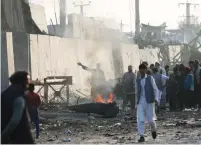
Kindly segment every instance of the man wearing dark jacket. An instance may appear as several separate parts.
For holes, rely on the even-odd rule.
[[[27,111],[25,104],[25,92],[29,83],[29,76],[27,72],[23,71],[19,71],[19,72],[14,73],[10,78],[11,85],[5,90],[2,92],[1,97],[1,143],[4,144],[32,144],[35,142],[34,141],[31,134],[30,129]]]
[[[129,65],[128,68],[128,72],[127,72],[123,75],[122,82],[123,90],[125,94],[125,97],[123,101],[123,111],[128,103],[129,102],[130,102],[131,108],[134,109],[135,109],[135,86],[136,76],[134,72],[133,74],[133,70],[131,65]]]

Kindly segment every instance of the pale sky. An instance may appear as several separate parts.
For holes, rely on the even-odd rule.
[[[145,23],[145,24],[149,23],[151,25],[159,25],[166,21],[168,28],[168,29],[177,28],[178,26],[178,21],[182,18],[179,16],[184,16],[185,14],[185,7],[186,6],[182,5],[179,6],[179,2],[183,2],[181,3],[187,2],[187,0],[140,0],[140,17],[141,23]],[[91,5],[84,8],[84,12],[85,16],[94,17],[101,17],[112,18],[114,19],[120,24],[121,19],[125,25],[124,24],[123,30],[126,31],[134,30],[135,26],[135,0],[91,0]],[[59,0],[31,0],[31,2],[35,3],[40,4],[45,7],[45,8],[47,20],[48,25],[52,17],[54,24],[55,22],[55,16],[54,12],[56,11],[56,14],[59,22]],[[188,0],[188,2],[199,4],[199,6],[193,7],[195,6],[191,6],[191,13],[199,17],[199,21],[201,21],[201,0]],[[73,0],[66,0],[67,2],[67,12],[68,14],[75,13],[79,13],[80,11],[79,7],[74,7],[73,2]],[[75,0],[75,3],[79,4],[81,0]],[[88,3],[88,0],[83,0],[84,2],[82,3]]]

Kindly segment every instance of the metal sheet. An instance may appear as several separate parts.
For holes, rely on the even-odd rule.
[[[13,40],[13,44],[14,56],[14,60],[16,71],[22,70],[24,71],[28,71],[28,72],[30,71],[29,60],[29,35],[25,33],[21,32],[14,32],[13,34],[12,32]]]
[[[2,20],[3,18],[8,26],[9,30],[14,31],[12,30],[18,31],[25,32],[25,26],[23,15],[24,17],[22,10],[21,0],[1,0],[1,7],[3,7],[3,15],[4,13]],[[6,25],[4,25],[5,28],[1,28],[3,29],[7,29],[6,28]]]
[[[15,70],[14,63],[13,49],[12,45],[13,47],[12,40],[12,33],[8,33],[2,32],[1,35],[1,90],[3,90],[7,88],[9,84],[9,76],[10,78],[11,74],[13,74]]]

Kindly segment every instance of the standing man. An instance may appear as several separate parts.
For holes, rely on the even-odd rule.
[[[152,74],[152,70],[150,66],[150,69],[148,66],[148,62],[144,61],[141,63],[147,66],[147,74],[150,75]],[[140,72],[138,70],[137,74],[137,78],[140,78]]]
[[[166,104],[166,92],[165,88],[166,82],[168,78],[168,77],[162,74],[158,73],[158,68],[154,68],[153,71],[153,77],[155,81],[156,85],[158,89],[157,101],[160,107],[160,108],[164,108]]]
[[[155,68],[154,64],[151,64],[150,67],[151,70],[153,70],[154,66]]]
[[[179,89],[178,96],[177,94],[178,101],[178,105],[181,112],[184,108],[185,102],[185,100],[184,95],[185,97],[184,87],[185,73],[184,74],[185,67],[182,63],[181,65],[180,63],[179,70],[177,70],[176,66],[174,72],[175,80],[177,81]]]
[[[26,101],[29,113],[31,118],[31,122],[33,122],[35,124],[36,128],[36,138],[39,138],[40,127],[39,124],[40,123],[39,120],[38,108],[41,104],[40,96],[36,93],[34,92],[35,88],[35,85],[32,83],[30,83],[28,89],[29,91],[26,97]]]
[[[200,109],[201,107],[201,69],[199,60],[195,60],[195,68],[194,72],[195,80],[195,89],[196,101],[198,104]]]
[[[81,63],[76,63],[83,68],[83,69],[92,73],[91,84],[91,92],[92,100],[95,96],[96,98],[97,92],[98,94],[101,90],[100,87],[101,89],[101,84],[102,86],[105,80],[105,76],[104,73],[101,69],[100,67],[100,63],[97,63],[96,65],[96,69],[92,69],[87,67],[88,66],[85,66]]]
[[[32,144],[35,142],[34,141],[31,134],[26,106],[25,105],[25,92],[27,89],[29,82],[29,76],[27,72],[23,71],[18,71],[20,72],[15,72],[10,78],[11,85],[4,91],[2,92],[1,97],[1,118],[2,116],[1,123],[1,143],[4,144]]]
[[[186,108],[190,108],[195,107],[195,103],[194,92],[194,74],[193,76],[192,71],[190,67],[185,67],[184,72],[185,76],[184,83],[184,90],[185,106]]]
[[[161,74],[166,75],[166,73],[165,69],[161,67],[160,63],[156,62],[155,65],[156,68],[158,68],[158,72]]]
[[[140,70],[141,77],[137,79],[136,89],[137,101],[137,120],[138,132],[140,136],[140,140],[139,138],[138,142],[144,142],[145,140],[144,135],[145,125],[145,121],[148,121],[148,122],[151,127],[151,131],[153,139],[157,138],[156,127],[155,119],[156,121],[155,108],[155,101],[157,94],[157,92],[158,90],[153,77],[149,75],[147,75],[147,67],[145,64],[141,64],[139,67],[139,72]],[[146,117],[146,120],[145,119]]]
[[[123,76],[122,80],[123,90],[125,94],[125,97],[123,101],[123,111],[128,103],[129,101],[131,105],[131,107],[132,111],[135,107],[135,86],[136,76],[134,72],[133,74],[133,70],[131,65],[129,65],[128,68],[128,72],[126,72]]]
[[[166,75],[169,76],[169,65],[166,65],[165,67]]]
[[[192,59],[190,62],[189,60],[189,67],[190,67],[192,72],[194,72],[195,68],[195,63]]]

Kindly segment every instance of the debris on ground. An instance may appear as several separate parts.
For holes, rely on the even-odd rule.
[[[40,126],[41,132],[40,138],[36,140],[36,143],[42,144],[46,143],[55,144],[70,143],[77,144],[81,143],[92,144],[110,144],[123,143],[127,144],[132,143],[136,143],[139,138],[137,131],[137,123],[136,118],[130,119],[129,114],[125,115],[127,113],[119,113],[116,118],[104,118],[98,115],[92,114],[87,114],[71,112],[66,109],[68,108],[62,109],[60,107],[59,111],[54,109],[42,110],[40,112],[40,116],[41,122]],[[189,143],[201,143],[201,112],[195,111],[191,111],[174,112],[164,111],[157,114],[158,121],[157,119],[158,136],[156,140],[152,140],[151,134],[149,128],[146,128],[145,135],[146,143],[155,144],[162,143],[178,143],[182,144]],[[184,130],[188,127],[188,131]],[[32,132],[35,133],[35,131]]]

